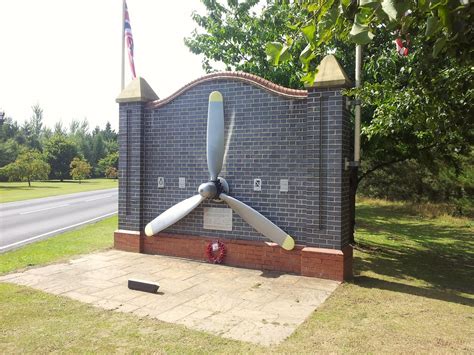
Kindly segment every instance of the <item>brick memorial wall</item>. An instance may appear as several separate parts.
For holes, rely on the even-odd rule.
[[[191,82],[169,98],[159,100],[143,78],[137,78],[119,95],[120,111],[119,142],[120,150],[119,173],[119,229],[115,234],[115,247],[122,250],[206,260],[206,246],[212,240],[221,239],[228,249],[224,264],[267,270],[275,270],[319,277],[342,280],[352,276],[352,249],[349,242],[352,231],[349,171],[345,169],[345,159],[351,156],[351,128],[345,100],[340,89],[351,84],[333,56],[329,56],[329,66],[340,70],[328,77],[322,74],[321,80],[306,90],[295,90],[284,88],[253,75],[235,72],[213,73]],[[204,215],[208,208],[228,208],[226,204],[207,200],[183,219],[156,236],[145,237],[143,231],[146,224],[171,206],[196,194],[198,185],[209,180],[206,158],[206,128],[209,93],[216,90],[222,92],[224,103],[226,156],[221,174],[230,185],[230,194],[260,212],[292,236],[297,244],[294,250],[286,251],[259,234],[234,212],[231,218],[231,230],[204,228]],[[261,179],[261,191],[254,191],[254,179]]]

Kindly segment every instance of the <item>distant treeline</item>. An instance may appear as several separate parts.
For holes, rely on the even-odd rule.
[[[56,123],[52,129],[43,125],[43,110],[38,104],[32,107],[32,117],[20,124],[6,113],[0,119],[0,181],[23,181],[53,179],[65,180],[73,177],[80,180],[86,177],[102,177],[117,178],[118,166],[118,146],[117,139],[118,135],[111,127],[109,121],[102,130],[98,125],[92,131],[86,118],[81,121],[73,120],[67,128],[60,122]]]
[[[458,166],[449,165],[445,161],[439,160],[435,161],[430,164],[417,161],[413,159],[382,168],[365,177],[359,185],[358,194],[371,197],[393,200],[411,201],[418,206],[436,204],[437,213],[433,213],[433,217],[441,212],[453,215],[474,217],[474,154],[463,158]]]
[[[0,121],[0,181],[28,181],[52,179],[63,180],[73,178],[79,181],[87,177],[99,177],[118,178],[118,135],[108,122],[104,128],[96,127],[91,130],[86,119],[82,121],[73,120],[68,127],[64,127],[60,121],[51,129],[43,125],[43,111],[38,104],[32,107],[32,116],[21,125],[6,115]],[[474,151],[467,155],[458,157],[455,163],[443,156],[425,161],[418,159],[410,159],[389,165],[380,164],[381,168],[362,175],[359,179],[360,183],[358,193],[371,197],[384,198],[394,200],[405,200],[421,203],[449,204],[449,213],[460,215],[474,215]],[[376,165],[371,163],[374,158],[364,156],[362,163],[369,166]]]

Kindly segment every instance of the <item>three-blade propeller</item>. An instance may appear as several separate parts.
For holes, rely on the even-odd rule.
[[[150,236],[156,234],[170,226],[186,216],[200,204],[204,199],[218,199],[222,200],[244,220],[256,230],[263,235],[287,250],[292,250],[295,244],[293,238],[268,219],[258,212],[240,201],[228,195],[228,189],[226,181],[218,176],[222,168],[224,153],[224,120],[223,99],[220,92],[214,90],[209,97],[209,102],[207,128],[207,160],[210,177],[210,181],[200,185],[198,190],[199,194],[191,197],[173,206],[161,214],[147,225],[145,229],[145,235]]]

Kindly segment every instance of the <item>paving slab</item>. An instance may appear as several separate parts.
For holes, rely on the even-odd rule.
[[[103,252],[90,254],[79,257],[70,261],[27,270],[23,272],[1,276],[0,281],[23,285],[90,304],[108,310],[128,313],[183,325],[189,328],[209,332],[223,337],[265,345],[277,344],[287,338],[338,287],[339,283],[335,281],[271,272],[266,272],[205,263],[158,255],[149,255],[110,250]],[[160,283],[160,289],[156,295],[128,289],[127,281],[131,278],[141,279]]]

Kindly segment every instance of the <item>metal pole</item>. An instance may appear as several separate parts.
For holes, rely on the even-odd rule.
[[[121,54],[122,52],[121,63],[121,91],[123,91],[125,84],[124,80],[125,62],[125,26],[124,28],[125,20],[125,0],[123,0],[122,3],[122,25],[121,23],[122,29],[121,33],[122,35],[122,49]]]
[[[355,105],[355,118],[354,141],[354,161],[357,167],[360,162],[360,142],[361,120],[361,110],[360,99],[356,96]],[[355,87],[359,88],[361,84],[361,76],[362,54],[362,46],[357,44],[356,49],[355,74]]]

